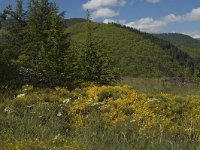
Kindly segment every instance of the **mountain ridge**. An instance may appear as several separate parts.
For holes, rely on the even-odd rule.
[[[200,48],[200,42],[199,40],[192,37],[188,35],[179,33],[162,33],[160,34],[154,34],[154,35],[163,39],[169,41],[174,44],[174,45],[187,47],[192,48]]]
[[[147,77],[158,76],[182,76],[189,75],[193,74],[193,64],[192,60],[188,54],[180,50],[174,45],[167,41],[150,34],[142,32],[138,30],[130,28],[116,24],[93,23],[94,29],[93,34],[96,39],[102,39],[106,43],[104,48],[108,49],[111,48],[111,52],[115,60],[116,66],[120,68],[123,75],[134,76],[143,76]],[[80,23],[76,23],[65,30],[72,35],[72,40],[79,44],[80,47],[84,42],[85,36],[87,23],[84,22]]]

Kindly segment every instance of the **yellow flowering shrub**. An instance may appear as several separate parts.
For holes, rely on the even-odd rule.
[[[119,144],[117,149],[120,149],[120,146],[125,144],[128,148],[131,143],[140,147],[146,144],[150,147],[154,145],[152,149],[165,143],[165,147],[169,147],[169,142],[176,146],[175,149],[180,149],[188,146],[188,148],[194,145],[191,149],[199,148],[200,140],[200,95],[192,96],[177,96],[163,93],[150,95],[144,94],[136,91],[132,88],[128,86],[99,86],[91,85],[86,87],[78,88],[70,92],[65,88],[58,87],[51,89],[39,89],[26,85],[21,90],[17,91],[15,97],[11,100],[6,102],[0,103],[0,144],[2,149],[11,149],[48,149],[52,150],[61,149],[77,150],[82,149],[105,149],[105,147],[99,148],[106,143],[111,143],[116,142],[112,146]]]
[[[200,127],[200,96],[188,96],[184,97],[161,93],[161,94],[156,95],[152,96],[147,100],[146,104],[155,114],[159,114],[166,117],[166,118],[170,119],[173,123],[183,127],[184,129],[196,132],[196,130],[199,130],[200,128],[197,129],[197,127]],[[183,125],[184,123],[184,127]]]
[[[137,123],[141,127],[141,131],[150,130],[151,128],[155,128],[159,126],[163,126],[163,128],[171,127],[172,128],[176,128],[176,125],[169,119],[163,115],[157,114],[152,111],[146,104],[147,100],[149,99],[147,95],[139,93],[134,90],[128,86],[90,86],[83,89],[84,93],[77,99],[75,99],[70,108],[70,112],[73,124],[75,127],[80,128],[82,127],[90,114],[93,110],[101,112],[101,117],[111,126],[121,122],[125,122],[127,121]]]

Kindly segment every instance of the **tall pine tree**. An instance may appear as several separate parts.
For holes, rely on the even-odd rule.
[[[31,0],[28,7],[27,24],[24,30],[25,36],[25,43],[22,47],[23,50],[18,60],[19,63],[26,68],[32,70],[34,77],[34,82],[37,84],[41,84],[47,86],[62,86],[66,85],[66,77],[67,75],[65,71],[65,58],[69,44],[68,35],[63,31],[65,30],[64,17],[58,14],[58,10],[55,3],[52,3],[47,0]]]
[[[105,49],[105,43],[103,43],[103,40],[99,40],[99,38],[95,38],[93,35],[94,29],[95,29],[93,23],[92,23],[89,11],[87,11],[87,35],[85,49],[85,80],[91,82],[93,82],[99,84],[110,84],[115,82],[119,79],[119,75],[116,68],[114,67],[113,62],[111,57],[109,57],[109,50],[107,49]]]
[[[13,10],[11,6],[6,7],[0,16],[1,31],[0,38],[0,84],[12,85],[12,86],[20,83],[21,79],[18,73],[19,73],[19,69],[14,63],[13,65],[13,60],[17,59],[18,55],[19,56],[21,44],[22,46],[24,37],[23,34],[23,29],[26,24],[25,19],[25,12],[23,9],[23,4],[22,0],[17,0],[16,3],[16,8]]]

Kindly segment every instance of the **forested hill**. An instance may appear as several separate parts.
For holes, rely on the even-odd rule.
[[[156,36],[163,39],[168,41],[179,47],[180,49],[192,57],[196,61],[200,62],[200,41],[199,39],[195,39],[187,35],[176,33],[166,33],[162,34],[155,34],[155,36]]]
[[[193,64],[192,60],[189,55],[180,50],[171,43],[149,34],[141,32],[140,31],[115,24],[107,24],[93,23],[93,39],[100,42],[104,42],[104,49],[110,50],[115,61],[116,66],[120,68],[122,75],[129,76],[141,76],[150,77],[155,76],[153,77],[160,76],[187,76],[193,74]],[[69,27],[66,32],[70,33],[72,37],[72,41],[75,41],[76,45],[79,45],[80,48],[84,44],[86,37],[87,23],[80,23]]]
[[[169,42],[151,34],[142,32],[135,29],[117,24],[111,24],[95,23],[90,20],[90,13],[87,14],[87,20],[78,18],[70,19],[66,19],[63,13],[58,14],[59,10],[56,4],[47,0],[35,1],[30,1],[29,6],[25,8],[22,0],[16,1],[16,8],[8,7],[0,13],[0,88],[5,89],[9,87],[17,88],[25,84],[29,84],[40,87],[47,87],[66,86],[72,89],[84,83],[94,83],[100,85],[107,85],[117,83],[121,77],[127,76],[132,77],[187,77],[200,76],[200,68],[197,67],[200,61],[191,57],[188,53],[178,48]]]
[[[66,27],[68,27],[74,25],[78,23],[86,22],[88,20],[81,18],[72,18],[68,19],[65,19],[65,23]]]
[[[196,39],[193,38],[187,35],[176,33],[166,33],[162,34],[155,34],[155,36],[157,36],[165,40],[169,41],[174,44],[180,46],[182,46],[192,48],[200,48],[200,40]]]

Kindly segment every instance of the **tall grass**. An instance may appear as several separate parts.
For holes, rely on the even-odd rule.
[[[148,93],[148,94],[165,93],[174,94],[172,95],[188,96],[199,95],[200,93],[200,83],[199,79],[197,79],[190,83],[191,82],[184,83],[184,84],[178,81],[173,83],[173,82],[164,81],[160,78],[140,78],[124,77],[119,84],[122,85],[126,84],[131,86],[135,89],[141,92]]]
[[[104,119],[101,111],[97,109],[93,109],[85,114],[86,121],[82,127],[78,130],[74,130],[75,125],[71,120],[73,116],[70,115],[69,110],[74,100],[81,95],[86,97],[84,89],[79,89],[74,92],[69,93],[66,89],[59,88],[55,90],[49,89],[38,89],[34,91],[28,91],[24,97],[20,98],[10,98],[9,94],[2,94],[0,105],[0,149],[5,150],[9,149],[12,150],[25,149],[47,150],[51,149],[72,150],[137,150],[200,150],[200,123],[194,124],[195,123],[188,124],[183,122],[183,117],[177,117],[173,121],[180,124],[180,129],[175,131],[165,130],[160,130],[160,125],[156,128],[146,130],[142,134],[138,123],[128,119],[124,122],[119,122],[111,127],[110,122],[108,122]],[[106,96],[102,99],[104,100],[113,94],[112,90],[102,93]],[[179,114],[179,106],[170,106],[174,113]],[[67,103],[63,103],[63,99],[69,98],[72,97],[71,101]],[[157,108],[154,109],[157,115],[161,114]],[[120,97],[118,94],[114,100]],[[185,107],[180,104],[180,108]],[[168,112],[163,112],[168,114]]]
[[[157,130],[150,131],[146,131],[146,134],[140,134],[138,125],[130,122],[119,124],[111,128],[108,128],[106,122],[102,121],[102,120],[99,116],[101,115],[98,115],[94,114],[89,120],[91,121],[79,132],[74,136],[78,141],[84,145],[87,145],[88,149],[95,150],[97,149],[102,150],[196,150],[198,147],[198,139],[199,133],[193,134],[194,135],[189,135],[184,131],[183,130],[176,133],[172,133],[164,131],[160,132]]]
[[[36,109],[28,110],[24,110],[23,113],[17,114],[14,116],[6,117],[1,116],[0,121],[0,141],[1,149],[8,149],[9,144],[11,143],[16,146],[10,147],[14,149],[19,145],[22,150],[23,148],[30,149],[63,149],[68,147],[70,149],[106,150],[174,150],[194,150],[198,148],[198,139],[199,133],[188,135],[185,131],[181,131],[176,133],[163,132],[159,132],[156,130],[151,131],[147,131],[145,135],[139,133],[139,129],[138,125],[130,122],[119,124],[111,128],[108,127],[106,122],[101,119],[101,115],[95,112],[91,115],[89,121],[80,131],[76,132],[70,132],[70,129],[65,127],[67,127],[65,118],[61,118],[57,117],[56,108],[52,106],[42,110]],[[34,141],[38,140],[38,142]],[[21,145],[19,141],[21,141]]]

